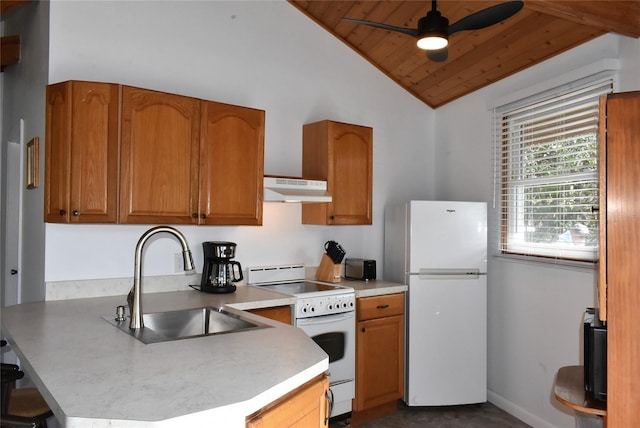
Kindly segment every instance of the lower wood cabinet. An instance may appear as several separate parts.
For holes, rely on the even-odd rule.
[[[271,307],[255,309],[249,310],[248,312],[291,325],[292,323],[292,317],[291,306],[277,306],[275,307]]]
[[[247,428],[281,428],[290,427],[303,428],[328,427],[329,414],[328,397],[329,380],[327,376],[322,375],[293,391],[275,402],[252,415],[247,418]]]
[[[357,299],[356,310],[357,323],[356,332],[356,396],[353,402],[354,413],[368,410],[389,403],[394,403],[398,399],[402,398],[404,393],[404,293],[361,298]]]

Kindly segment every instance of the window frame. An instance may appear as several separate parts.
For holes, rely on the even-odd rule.
[[[497,245],[498,254],[502,256],[565,263],[575,263],[592,265],[598,261],[599,251],[599,230],[590,231],[596,244],[585,247],[577,247],[571,243],[564,244],[558,240],[544,243],[526,242],[526,232],[525,213],[527,209],[523,190],[537,186],[556,186],[559,192],[567,192],[561,187],[565,185],[590,183],[593,187],[579,190],[584,190],[585,197],[595,199],[592,210],[597,226],[599,222],[597,212],[600,181],[598,164],[600,152],[598,126],[599,114],[597,110],[592,116],[596,123],[596,129],[588,133],[589,137],[595,139],[595,148],[588,150],[594,153],[588,160],[595,161],[595,168],[591,170],[533,178],[523,177],[521,164],[510,157],[514,150],[522,150],[523,145],[530,144],[524,137],[517,142],[510,136],[520,130],[512,127],[519,126],[521,130],[527,127],[508,123],[514,120],[509,118],[517,109],[526,108],[542,103],[563,105],[564,101],[556,101],[586,88],[592,88],[596,93],[589,97],[589,101],[583,101],[584,105],[592,103],[602,95],[613,92],[614,84],[613,76],[607,75],[584,79],[494,109],[495,150],[494,179],[494,203],[496,202],[498,224]],[[545,141],[533,141],[536,146],[542,146]],[[578,144],[587,146],[594,143],[587,141]],[[596,193],[592,197],[587,193],[595,189]],[[570,141],[571,135],[562,141]],[[577,136],[574,141],[579,140],[581,136]]]

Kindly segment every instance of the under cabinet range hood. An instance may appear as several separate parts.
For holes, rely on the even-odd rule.
[[[264,202],[332,202],[332,197],[327,191],[327,181],[290,177],[286,177],[264,176]]]

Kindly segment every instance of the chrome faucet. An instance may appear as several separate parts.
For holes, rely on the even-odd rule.
[[[136,246],[135,252],[134,269],[134,284],[127,297],[130,314],[130,323],[129,328],[133,330],[144,328],[142,305],[141,301],[142,285],[142,251],[147,240],[155,234],[165,232],[172,234],[180,243],[182,247],[183,262],[185,271],[190,271],[195,269],[192,255],[185,237],[181,232],[174,228],[169,226],[158,226],[150,229],[141,236]]]

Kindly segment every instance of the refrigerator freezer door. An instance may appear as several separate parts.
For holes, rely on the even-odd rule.
[[[408,300],[408,338],[405,402],[410,406],[433,406],[467,404],[485,402],[487,398],[486,391],[487,344],[486,339],[486,275],[481,275],[473,279],[422,279],[418,276],[410,276]]]
[[[487,255],[487,209],[485,203],[471,202],[425,201],[410,201],[409,206],[408,232],[409,238],[409,272],[418,273],[420,269],[431,268],[477,268],[482,272],[486,272]]]

